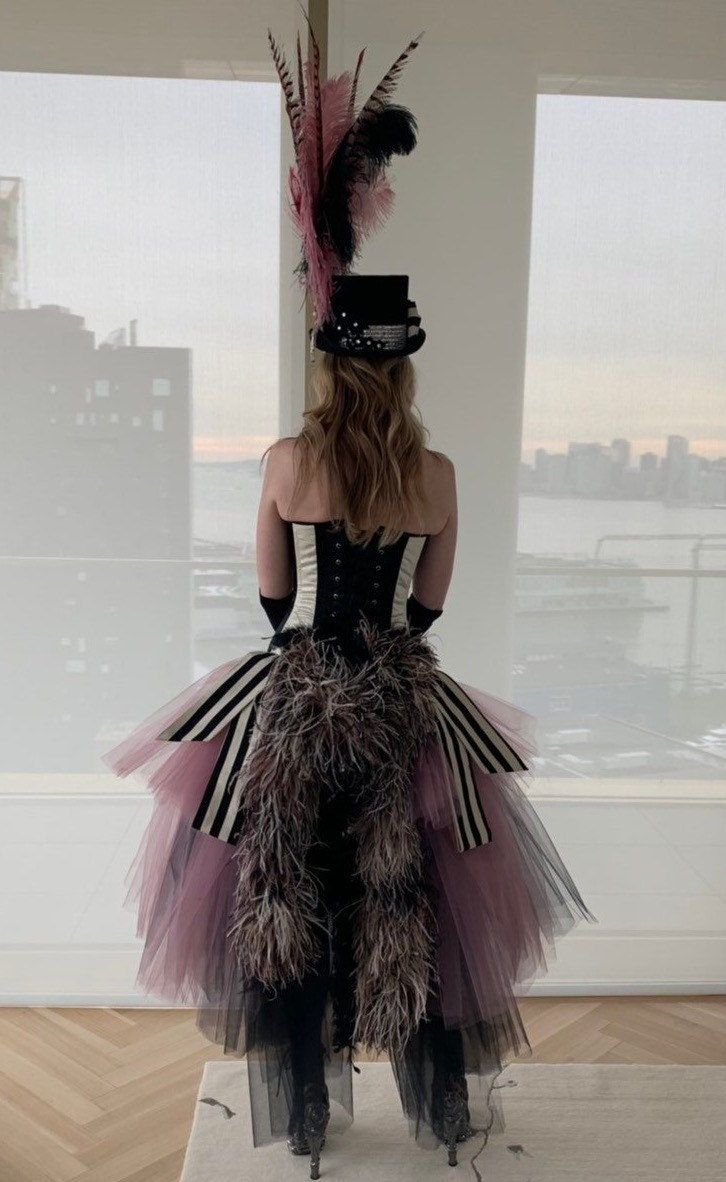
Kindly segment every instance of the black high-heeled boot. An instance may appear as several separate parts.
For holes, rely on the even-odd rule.
[[[287,1138],[287,1145],[290,1152],[296,1155],[310,1155],[310,1178],[315,1180],[320,1178],[320,1154],[325,1141],[325,1134],[330,1114],[328,1091],[324,1084],[310,1082],[305,1085],[301,1102],[291,1121],[290,1131]]]
[[[449,1166],[457,1166],[457,1144],[466,1140],[473,1134],[468,1105],[468,1091],[465,1077],[450,1074],[435,1078],[432,1093],[432,1125],[435,1133],[447,1148]]]
[[[309,1144],[311,1157],[310,1166],[310,1178],[315,1180],[319,1179],[320,1153],[325,1141],[325,1135],[330,1113],[327,1087],[313,1084],[306,1087],[303,1126],[303,1130]]]

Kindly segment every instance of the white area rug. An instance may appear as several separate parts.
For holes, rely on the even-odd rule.
[[[484,1182],[722,1182],[726,1174],[726,1067],[534,1065],[519,1065],[506,1069],[499,1078],[507,1128],[493,1136],[475,1163]],[[481,1137],[460,1146],[458,1174],[450,1174],[443,1150],[421,1150],[410,1137],[388,1064],[361,1064],[362,1074],[354,1079],[355,1121],[343,1133],[330,1132],[321,1156],[321,1182],[424,1182],[428,1179],[476,1181],[470,1157],[481,1144]],[[243,1062],[207,1063],[199,1094],[218,1103],[198,1102],[181,1182],[304,1182],[308,1178],[309,1158],[291,1156],[282,1142],[256,1149],[251,1144],[247,1083]]]

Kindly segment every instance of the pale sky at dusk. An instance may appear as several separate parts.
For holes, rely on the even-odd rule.
[[[665,435],[672,433],[688,436],[692,450],[713,457],[726,454],[726,103],[541,95],[538,107],[524,442],[528,454],[539,444],[554,449],[571,439],[606,442],[621,435],[633,441],[637,450],[662,450]]]
[[[98,340],[137,317],[139,344],[190,346],[193,350],[196,455],[257,455],[276,433],[278,386],[277,326],[278,314],[279,92],[276,84],[9,73],[0,73],[0,105],[4,113],[0,155],[0,175],[21,175],[26,183],[29,296],[32,304],[58,303],[83,316]],[[615,435],[630,438],[637,450],[659,450],[668,433],[685,434],[703,455],[726,455],[726,103],[545,95],[539,100],[525,414],[525,456],[539,445],[559,450],[571,439],[609,442]]]

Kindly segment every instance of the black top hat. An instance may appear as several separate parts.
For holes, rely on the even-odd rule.
[[[408,298],[408,275],[338,275],[334,281],[330,315],[315,333],[315,344],[320,350],[338,355],[386,358],[406,356],[418,350],[426,337],[415,303]]]

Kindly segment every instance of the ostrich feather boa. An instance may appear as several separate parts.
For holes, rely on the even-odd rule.
[[[336,647],[306,631],[293,639],[276,661],[259,708],[257,733],[242,772],[246,820],[236,853],[237,881],[232,933],[243,978],[276,988],[301,979],[315,964],[322,938],[316,882],[307,865],[307,855],[314,836],[321,792],[353,791],[359,803],[354,824],[363,897],[355,921],[356,999],[355,1041],[374,1049],[394,1052],[401,1047],[424,1015],[430,991],[434,987],[436,922],[424,881],[420,834],[410,806],[411,771],[419,751],[435,730],[434,695],[436,657],[427,640],[403,631],[385,632],[364,621],[361,630],[368,658],[352,664]]]

